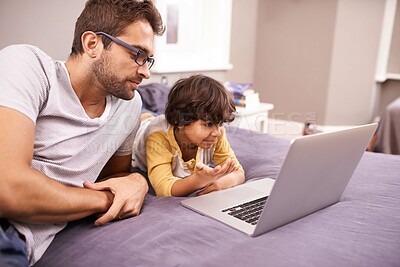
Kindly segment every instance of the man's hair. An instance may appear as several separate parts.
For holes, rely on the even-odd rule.
[[[232,122],[235,117],[234,112],[236,112],[235,106],[231,96],[222,84],[214,79],[203,75],[195,75],[188,78],[181,79],[176,82],[169,93],[165,112],[165,116],[168,122],[169,123],[174,126],[182,126],[189,125],[193,122],[199,120],[210,122],[215,125],[221,122]]]
[[[76,21],[74,37],[71,51],[71,55],[76,55],[84,53],[81,41],[81,37],[84,32],[89,31],[97,32],[100,31],[105,32],[113,36],[118,36],[123,34],[127,26],[128,26],[134,22],[142,20],[149,22],[155,35],[163,35],[165,28],[161,16],[152,1],[124,0],[88,0],[85,5],[84,9]],[[107,49],[111,42],[108,38],[103,38],[104,48]]]

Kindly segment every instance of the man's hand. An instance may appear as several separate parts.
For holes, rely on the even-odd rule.
[[[123,219],[139,215],[142,206],[144,201],[144,198],[148,190],[148,186],[144,177],[137,173],[133,173],[127,176],[113,178],[97,183],[91,183],[85,182],[84,187],[89,189],[101,191],[108,190],[114,194],[113,202],[108,211],[105,213],[95,221],[95,226],[101,226],[115,219]]]

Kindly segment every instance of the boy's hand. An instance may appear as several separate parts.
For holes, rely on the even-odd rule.
[[[234,161],[231,161],[229,165],[225,174],[208,184],[204,187],[201,191],[197,192],[197,195],[202,195],[207,194],[214,191],[217,191],[229,188],[235,186],[244,182],[244,175],[242,172],[238,172],[238,167]]]
[[[238,168],[235,161],[234,161],[230,158],[228,158],[224,164],[225,165],[219,166],[219,165],[214,168],[212,168],[202,163],[198,162],[196,165],[196,173],[203,182],[205,182],[205,188],[202,192],[207,193],[213,191],[219,190],[224,187],[223,185],[218,183],[218,179],[231,173],[235,171],[237,171]]]
[[[214,191],[218,191],[226,188],[224,186],[221,182],[222,179],[218,179],[210,184],[200,191],[195,194],[199,196],[202,195],[207,194]]]
[[[218,165],[214,168],[212,168],[200,162],[199,161],[196,165],[196,173],[201,176],[204,176],[208,178],[212,181],[217,179],[225,175],[237,170],[237,167],[235,162],[230,159],[232,158],[228,158],[223,166]]]

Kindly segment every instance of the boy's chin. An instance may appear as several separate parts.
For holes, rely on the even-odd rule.
[[[212,143],[205,143],[207,144],[202,144],[198,147],[204,148],[202,149],[207,149],[212,148],[210,147],[214,144]]]

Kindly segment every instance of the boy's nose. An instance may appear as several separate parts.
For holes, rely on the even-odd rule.
[[[221,135],[221,128],[223,128],[219,125],[215,125],[213,128],[213,133],[212,131],[213,136],[216,136],[217,137]]]

